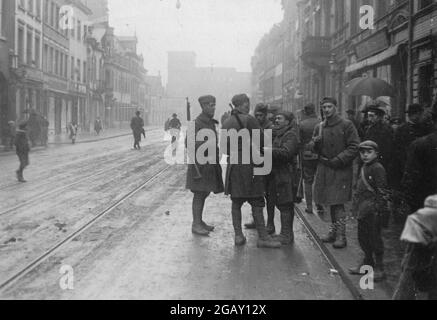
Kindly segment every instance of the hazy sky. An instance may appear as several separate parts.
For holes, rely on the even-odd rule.
[[[167,51],[194,51],[197,55],[197,66],[235,67],[239,71],[250,71],[250,60],[259,41],[264,34],[268,32],[273,25],[281,21],[283,14],[280,0],[179,0],[182,8],[176,9],[177,0],[109,0],[110,10],[110,24],[115,27],[116,34],[121,35],[133,34],[136,29],[139,40],[139,52],[143,54],[145,59],[145,67],[149,70],[149,74],[157,74],[159,70],[166,80],[167,69]]]

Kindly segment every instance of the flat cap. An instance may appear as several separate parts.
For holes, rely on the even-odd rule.
[[[437,209],[437,195],[433,195],[426,198],[424,205],[425,208],[428,208]]]
[[[309,116],[312,115],[314,115],[316,113],[316,109],[315,105],[311,103],[311,104],[306,105],[304,108],[304,113]]]
[[[255,107],[255,113],[260,113],[267,114],[268,112],[268,106],[264,104],[261,103],[259,104]]]
[[[216,103],[216,98],[214,96],[210,95],[206,95],[201,97],[198,99],[200,105],[202,105],[212,103]]]
[[[379,147],[377,143],[373,141],[370,140],[362,142],[359,146],[359,150],[367,150],[371,149],[377,151],[379,150]]]
[[[235,107],[239,107],[243,105],[245,103],[250,101],[249,97],[245,94],[238,94],[240,95],[235,95],[232,99],[232,103]]]
[[[286,120],[290,121],[290,123],[294,121],[295,119],[295,117],[293,113],[291,112],[285,111],[281,111],[277,113],[277,115],[281,115],[285,117]]]
[[[412,104],[410,105],[409,105],[406,112],[404,113],[411,114],[416,114],[424,112],[424,108],[419,104]]]
[[[376,106],[372,105],[368,107],[367,112],[372,112],[378,115],[382,116],[386,114],[386,111],[382,108],[380,106]]]
[[[322,99],[321,103],[322,105],[326,103],[330,103],[336,106],[338,105],[337,100],[335,98],[331,97],[326,97]]]

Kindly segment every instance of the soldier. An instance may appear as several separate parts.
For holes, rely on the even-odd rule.
[[[410,208],[409,212],[414,212],[420,209],[426,198],[431,195],[437,194],[437,98],[432,109],[432,120],[434,124],[434,131],[429,135],[419,139],[412,143],[409,149],[405,169],[405,173],[401,185],[401,190],[404,190],[404,196]]]
[[[306,213],[313,214],[313,186],[318,164],[318,155],[314,151],[311,143],[315,127],[321,123],[317,116],[316,112],[316,108],[314,104],[310,104],[304,107],[303,118],[300,124],[300,137],[303,148],[302,158],[305,195],[306,203]],[[323,207],[317,204],[317,210],[319,214],[323,214]]]
[[[345,204],[351,201],[352,197],[353,163],[358,154],[358,148],[360,141],[357,131],[351,121],[342,119],[337,113],[337,102],[335,98],[328,97],[323,99],[321,104],[325,120],[322,124],[316,127],[314,134],[315,151],[319,154],[319,162],[315,180],[314,193],[314,198],[316,203],[329,207],[332,220],[329,234],[321,240],[326,243],[334,243],[334,248],[341,249],[347,247],[346,234],[346,219]]]
[[[294,115],[289,112],[280,112],[277,114],[273,134],[273,146],[272,151],[273,169],[271,174],[267,177],[268,183],[268,201],[272,202],[273,212],[276,206],[281,214],[281,233],[274,238],[284,245],[288,245],[294,242],[294,234],[293,230],[295,213],[294,208],[295,197],[294,193],[293,170],[293,164],[298,154],[299,148],[299,141],[297,136],[293,127]]]
[[[19,169],[16,171],[16,175],[19,182],[25,183],[26,181],[23,176],[23,172],[25,168],[29,165],[29,153],[30,149],[29,142],[27,136],[27,122],[23,122],[19,124],[19,127],[16,133],[15,141],[16,153],[19,159],[20,163]]]
[[[379,147],[379,161],[384,167],[387,173],[391,167],[392,158],[393,140],[393,132],[390,126],[384,122],[385,111],[379,107],[376,103],[372,103],[368,108],[368,117],[370,124],[365,134],[364,140],[368,140],[376,142]]]
[[[141,140],[141,134],[143,133],[144,127],[144,121],[140,116],[140,111],[136,111],[136,115],[131,121],[131,128],[133,132],[134,140],[134,149],[136,150],[140,150],[141,148],[140,144]]]
[[[226,179],[225,194],[231,196],[232,204],[232,217],[235,234],[235,246],[241,246],[246,243],[246,239],[242,231],[242,214],[241,209],[244,203],[249,202],[252,208],[253,217],[259,234],[258,247],[263,248],[281,248],[281,243],[273,239],[266,230],[263,209],[265,205],[264,193],[265,189],[263,177],[254,175],[255,166],[250,155],[250,164],[242,164],[243,152],[243,144],[251,146],[261,153],[261,146],[251,139],[254,130],[261,130],[260,126],[255,118],[249,115],[250,107],[250,101],[248,95],[242,94],[234,97],[232,102],[235,107],[230,118],[224,124],[223,129],[228,131],[233,129],[239,132],[243,130],[248,130],[250,135],[249,141],[238,141],[238,164],[233,163],[229,163],[227,168]],[[221,141],[222,143],[222,151],[227,150],[227,153],[231,156],[229,139],[223,137]]]
[[[273,124],[268,118],[268,107],[263,104],[258,104],[255,108],[254,114],[262,130],[273,129]],[[268,183],[267,181],[266,189],[266,193],[265,197],[267,205],[268,220],[267,223],[267,230],[269,234],[273,234],[276,232],[274,223],[275,209],[275,205],[269,199],[269,190]],[[256,225],[254,221],[250,223],[244,225],[246,229],[256,229]]]
[[[173,114],[171,119],[168,125],[170,133],[172,137],[171,143],[173,152],[173,155],[175,155],[177,147],[177,141],[179,141],[180,133],[180,132],[182,125],[180,121],[177,116],[177,114]]]
[[[224,188],[222,174],[222,169],[219,160],[218,139],[216,139],[216,156],[215,163],[209,163],[202,165],[198,164],[195,158],[196,164],[189,164],[188,168],[186,188],[194,194],[193,200],[192,211],[193,216],[192,233],[201,236],[208,236],[210,232],[214,231],[214,227],[205,223],[202,218],[205,201],[211,193],[224,193]],[[202,109],[202,112],[195,121],[195,134],[204,129],[208,129],[214,132],[217,138],[216,126],[219,123],[214,118],[216,107],[216,98],[208,95],[199,98],[199,103]],[[195,152],[196,151],[207,141],[195,141]]]

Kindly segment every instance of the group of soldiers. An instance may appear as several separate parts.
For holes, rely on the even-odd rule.
[[[386,113],[378,102],[370,102],[363,111],[364,121],[360,122],[342,118],[338,112],[336,99],[327,96],[320,102],[322,120],[319,118],[314,104],[305,105],[300,121],[291,113],[279,110],[273,116],[266,105],[256,105],[254,116],[250,115],[250,99],[243,93],[232,98],[233,111],[222,117],[222,131],[259,130],[263,132],[268,129],[273,131],[273,147],[270,149],[252,139],[246,142],[261,153],[271,152],[273,164],[270,174],[266,176],[254,175],[255,163],[252,158],[250,164],[228,162],[226,180],[222,180],[222,169],[219,159],[213,163],[200,164],[196,161],[188,166],[186,188],[194,193],[192,210],[193,216],[192,233],[206,237],[215,229],[203,220],[204,203],[211,193],[229,195],[232,201],[232,220],[235,233],[235,246],[241,246],[247,242],[243,233],[241,208],[244,203],[249,203],[252,208],[253,222],[246,225],[248,229],[257,229],[259,235],[258,246],[265,248],[277,248],[294,242],[293,225],[295,204],[300,200],[298,192],[299,182],[298,167],[302,167],[307,214],[314,214],[314,204],[319,215],[330,215],[331,224],[328,233],[321,241],[332,244],[335,249],[347,248],[346,226],[347,216],[345,204],[353,203],[352,214],[358,218],[358,238],[365,257],[358,266],[350,269],[350,274],[362,274],[362,266],[369,265],[375,268],[375,280],[381,280],[385,277],[383,260],[384,246],[381,229],[388,227],[390,216],[403,223],[423,206],[426,198],[437,193],[437,100],[428,111],[417,104],[410,105],[407,110],[408,122],[394,129],[387,122]],[[212,96],[204,96],[198,100],[203,111],[195,121],[195,132],[205,129],[213,130],[218,137],[217,128],[219,124],[215,119],[216,98]],[[281,232],[275,236],[274,214],[276,207],[281,213]],[[241,161],[244,142],[239,141],[237,158]],[[216,142],[217,157],[229,151],[221,150]],[[197,150],[207,141],[196,141],[195,145]],[[267,206],[267,224],[262,211]]]

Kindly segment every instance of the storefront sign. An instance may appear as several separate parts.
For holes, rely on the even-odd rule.
[[[386,31],[384,28],[382,31],[375,34],[356,45],[355,49],[357,54],[358,60],[362,60],[388,48],[389,47],[389,43]]]

